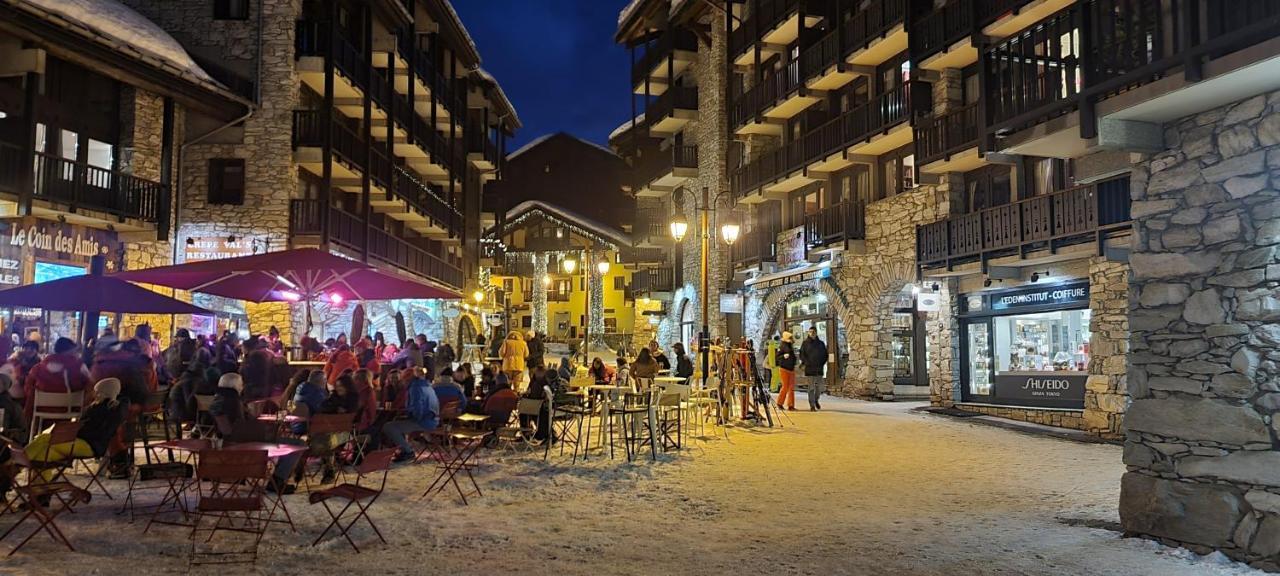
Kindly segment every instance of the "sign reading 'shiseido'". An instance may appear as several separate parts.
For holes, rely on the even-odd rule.
[[[1018,404],[1064,408],[1083,408],[1085,386],[1088,375],[1081,372],[1007,372],[996,374],[993,396],[999,403]]]

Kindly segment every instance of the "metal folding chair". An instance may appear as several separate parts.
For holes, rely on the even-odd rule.
[[[56,518],[63,513],[71,510],[72,506],[78,503],[88,503],[91,499],[90,493],[66,481],[53,481],[15,485],[14,490],[21,505],[18,509],[25,507],[25,513],[0,537],[0,541],[5,540],[29,519],[39,522],[37,526],[9,552],[10,557],[19,550],[39,532],[44,531],[55,541],[64,544],[71,552],[76,550],[55,523]],[[28,457],[21,446],[7,438],[0,437],[11,453],[12,462],[20,468],[34,470],[33,463]],[[6,512],[15,510],[12,501],[6,504]],[[34,471],[29,477],[35,477]]]
[[[344,483],[328,489],[312,492],[309,497],[310,504],[321,503],[331,518],[331,522],[313,542],[313,548],[335,527],[358,554],[360,550],[349,534],[352,528],[362,517],[385,545],[387,542],[369,516],[368,511],[385,489],[388,473],[397,451],[396,447],[378,450],[367,454],[355,470],[357,476],[355,483]],[[367,478],[378,473],[382,473],[381,483],[376,490],[361,483]],[[337,513],[329,506],[329,501],[334,499],[346,500],[346,504]],[[355,516],[344,525],[342,521],[347,513],[354,505],[356,509]]]
[[[337,462],[337,454],[339,449],[351,435],[354,421],[354,414],[316,414],[309,419],[307,439],[309,449],[307,459],[316,458],[321,462],[321,471],[326,466],[331,466],[335,473],[335,481],[343,471]],[[309,490],[311,475],[305,474],[305,460],[299,465],[304,467],[304,475]]]
[[[33,409],[30,419],[31,424],[28,442],[44,430],[45,420],[58,421],[67,421],[79,418],[83,408],[84,391],[60,393],[34,390]]]
[[[192,525],[189,565],[214,564],[256,563],[258,546],[271,519],[271,513],[264,495],[268,472],[267,452],[262,450],[205,450],[200,453],[196,473],[199,484],[210,483],[207,494],[202,488],[194,511],[195,519]],[[251,546],[245,551],[215,551],[212,547],[207,551],[198,551],[197,540],[201,531],[209,531],[205,543],[210,543],[218,531],[247,533],[253,537]],[[202,529],[201,525],[205,517],[213,517],[215,521],[212,527]],[[202,557],[219,558],[232,557],[232,560],[196,561]],[[248,556],[247,560],[238,557]]]

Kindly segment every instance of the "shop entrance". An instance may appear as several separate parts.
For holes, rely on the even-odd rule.
[[[821,293],[813,293],[788,302],[783,311],[783,315],[775,332],[779,334],[784,331],[789,331],[794,335],[796,351],[798,353],[809,328],[815,328],[820,339],[826,344],[829,353],[824,375],[830,388],[844,378],[844,368],[847,364],[847,347],[843,331],[840,328],[825,295]]]
[[[925,314],[917,311],[915,290],[912,285],[908,285],[898,294],[890,320],[892,355],[894,373],[893,380],[895,397],[911,397],[928,396],[928,356]]]

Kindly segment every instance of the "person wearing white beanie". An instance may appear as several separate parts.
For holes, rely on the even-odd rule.
[[[33,461],[57,461],[69,458],[93,458],[107,456],[110,443],[125,420],[128,410],[128,401],[120,399],[121,381],[115,378],[106,378],[99,381],[94,387],[94,401],[83,410],[77,422],[80,426],[76,441],[50,445],[51,427],[40,433],[24,450]],[[46,481],[52,474],[46,473]]]
[[[781,387],[777,402],[778,409],[794,410],[795,398],[795,371],[797,360],[793,344],[794,338],[791,332],[785,330],[782,334],[781,341],[775,353],[775,364],[780,371],[781,381]]]

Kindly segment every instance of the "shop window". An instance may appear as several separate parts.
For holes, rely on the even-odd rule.
[[[214,0],[214,20],[246,20],[249,16],[249,0]]]
[[[886,154],[881,158],[881,172],[883,179],[883,191],[882,198],[886,198],[912,190],[917,186],[914,155],[912,146],[908,145]]]
[[[1085,372],[1088,366],[1091,310],[1083,309],[995,317],[991,323],[994,334],[994,361],[997,375],[1006,372]]]
[[[521,324],[522,328],[527,329],[532,329],[532,316],[521,316]]]
[[[625,290],[626,286],[625,277],[620,275],[614,277],[613,280],[614,289],[620,291]]]
[[[606,333],[616,334],[618,332],[617,323],[617,318],[607,317],[604,320],[604,328]]]
[[[243,159],[211,159],[209,163],[208,186],[208,203],[219,205],[243,205],[245,188],[245,163]]]

